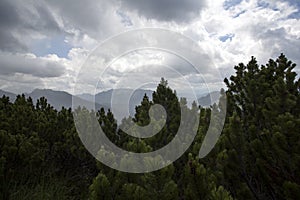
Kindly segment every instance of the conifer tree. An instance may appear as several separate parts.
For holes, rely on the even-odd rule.
[[[288,198],[286,190],[293,193],[292,195],[297,195],[299,182],[299,146],[300,136],[298,132],[300,126],[298,101],[299,103],[299,79],[296,81],[296,73],[292,71],[296,65],[289,61],[282,53],[276,61],[270,59],[266,66],[259,67],[254,56],[247,65],[241,64],[235,67],[236,71],[236,75],[230,77],[230,81],[225,79],[228,88],[229,122],[225,127],[224,131],[225,137],[223,138],[224,146],[223,156],[219,156],[225,165],[223,165],[224,176],[226,180],[233,179],[225,184],[237,198],[258,199],[284,199]],[[294,189],[288,189],[289,186]]]

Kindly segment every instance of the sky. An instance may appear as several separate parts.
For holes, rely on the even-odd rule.
[[[294,0],[202,0],[121,0],[9,0],[0,0],[0,89],[16,93],[30,92],[36,88],[44,88],[65,91],[72,93],[93,93],[96,87],[97,91],[103,91],[113,88],[141,88],[154,89],[155,85],[160,81],[160,77],[166,77],[172,87],[182,94],[188,91],[186,87],[193,87],[197,93],[205,93],[205,87],[209,86],[210,90],[216,90],[223,83],[219,83],[212,74],[207,71],[196,74],[189,63],[175,54],[157,49],[135,49],[135,44],[144,44],[141,38],[131,37],[115,42],[117,50],[127,47],[134,49],[128,54],[117,57],[111,65],[103,70],[103,74],[96,74],[91,70],[85,73],[85,82],[78,83],[78,76],[89,61],[94,52],[102,48],[103,43],[115,36],[130,31],[146,28],[159,28],[176,32],[193,40],[211,61],[220,74],[221,78],[227,77],[234,73],[233,67],[242,62],[247,63],[252,56],[256,57],[259,64],[264,64],[271,58],[276,59],[282,52],[294,62],[300,65],[300,0]],[[188,55],[191,49],[187,46],[173,46],[176,42],[166,35],[162,34],[164,45],[174,48],[183,48],[179,50],[183,55]],[[106,50],[107,55],[117,55],[112,47]],[[199,61],[208,66],[204,57],[199,56]],[[155,43],[152,38],[147,36],[142,39]],[[104,63],[99,61],[97,67],[101,68]],[[97,85],[91,80],[97,78]],[[295,71],[300,72],[298,66]]]

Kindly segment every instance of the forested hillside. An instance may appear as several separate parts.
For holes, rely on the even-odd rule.
[[[227,97],[227,113],[224,128],[216,146],[205,158],[199,159],[198,154],[210,122],[211,112],[220,112],[224,107],[221,102],[208,108],[200,107],[200,121],[198,131],[193,143],[185,154],[179,159],[167,167],[151,173],[133,174],[118,171],[110,168],[97,161],[83,146],[74,126],[72,110],[68,107],[58,111],[48,104],[46,98],[40,98],[35,104],[30,97],[19,95],[13,103],[4,95],[0,100],[0,199],[150,199],[262,199],[300,199],[300,80],[295,71],[296,64],[292,63],[282,54],[275,60],[270,59],[266,65],[259,66],[254,57],[246,64],[240,64],[234,67],[236,73],[224,80],[227,86],[221,92],[221,98]],[[185,106],[187,110],[199,109],[195,103],[189,109],[185,98],[178,99],[175,92],[168,86],[168,82],[163,78],[150,99],[146,94],[140,105],[136,107],[136,116],[123,120],[132,120],[142,126],[148,125],[150,119],[148,113],[151,105],[160,104],[166,108],[167,116],[166,124],[158,134],[148,139],[139,139],[131,136],[119,130],[112,112],[103,110],[95,111],[100,125],[110,140],[120,147],[133,152],[149,152],[162,147],[170,142],[176,134],[180,120],[180,105]]]

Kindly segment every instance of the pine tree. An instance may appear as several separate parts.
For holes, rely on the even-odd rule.
[[[235,67],[236,71],[236,75],[230,77],[230,81],[225,79],[228,89],[227,93],[228,97],[229,110],[228,123],[225,127],[223,141],[224,149],[220,155],[220,167],[223,162],[224,179],[233,179],[226,184],[235,197],[239,198],[247,196],[247,199],[274,199],[279,198],[284,199],[288,198],[286,190],[296,195],[298,193],[297,188],[299,184],[299,168],[300,164],[299,159],[299,145],[300,137],[297,130],[300,128],[298,101],[299,103],[299,80],[296,80],[296,73],[292,71],[296,65],[290,62],[282,53],[277,60],[269,60],[266,66],[259,67],[254,57],[251,60],[247,65],[241,64]],[[293,185],[290,190],[288,185]],[[286,187],[282,187],[285,183]],[[251,195],[246,195],[250,192]]]

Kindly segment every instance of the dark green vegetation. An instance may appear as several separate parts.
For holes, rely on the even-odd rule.
[[[193,144],[185,154],[175,162],[167,167],[155,172],[143,174],[134,174],[124,173],[111,169],[96,161],[84,148],[76,132],[71,111],[63,108],[59,113],[47,103],[46,98],[41,98],[35,106],[31,99],[19,95],[13,104],[6,96],[0,99],[0,199],[137,199],[295,199],[300,199],[300,79],[296,80],[297,74],[292,70],[296,66],[282,54],[276,61],[270,60],[266,66],[259,66],[253,57],[247,65],[241,64],[235,67],[236,74],[225,80],[227,91],[222,90],[221,98],[227,95],[227,111],[226,122],[221,136],[212,152],[203,159],[198,159],[198,153],[210,121],[210,113],[223,109],[222,105],[214,105],[209,108],[201,108],[199,129]],[[136,114],[133,120],[140,125],[146,125],[149,121],[148,111],[151,104],[156,103],[165,106],[168,114],[167,123],[161,132],[152,138],[140,140],[127,135],[118,129],[112,113],[103,110],[98,111],[99,122],[107,135],[114,143],[125,149],[136,152],[147,152],[161,147],[169,142],[176,133],[180,119],[179,104],[186,105],[186,100],[177,98],[174,91],[169,88],[166,81],[162,80],[154,93],[151,101],[145,96],[140,106],[136,107]]]

